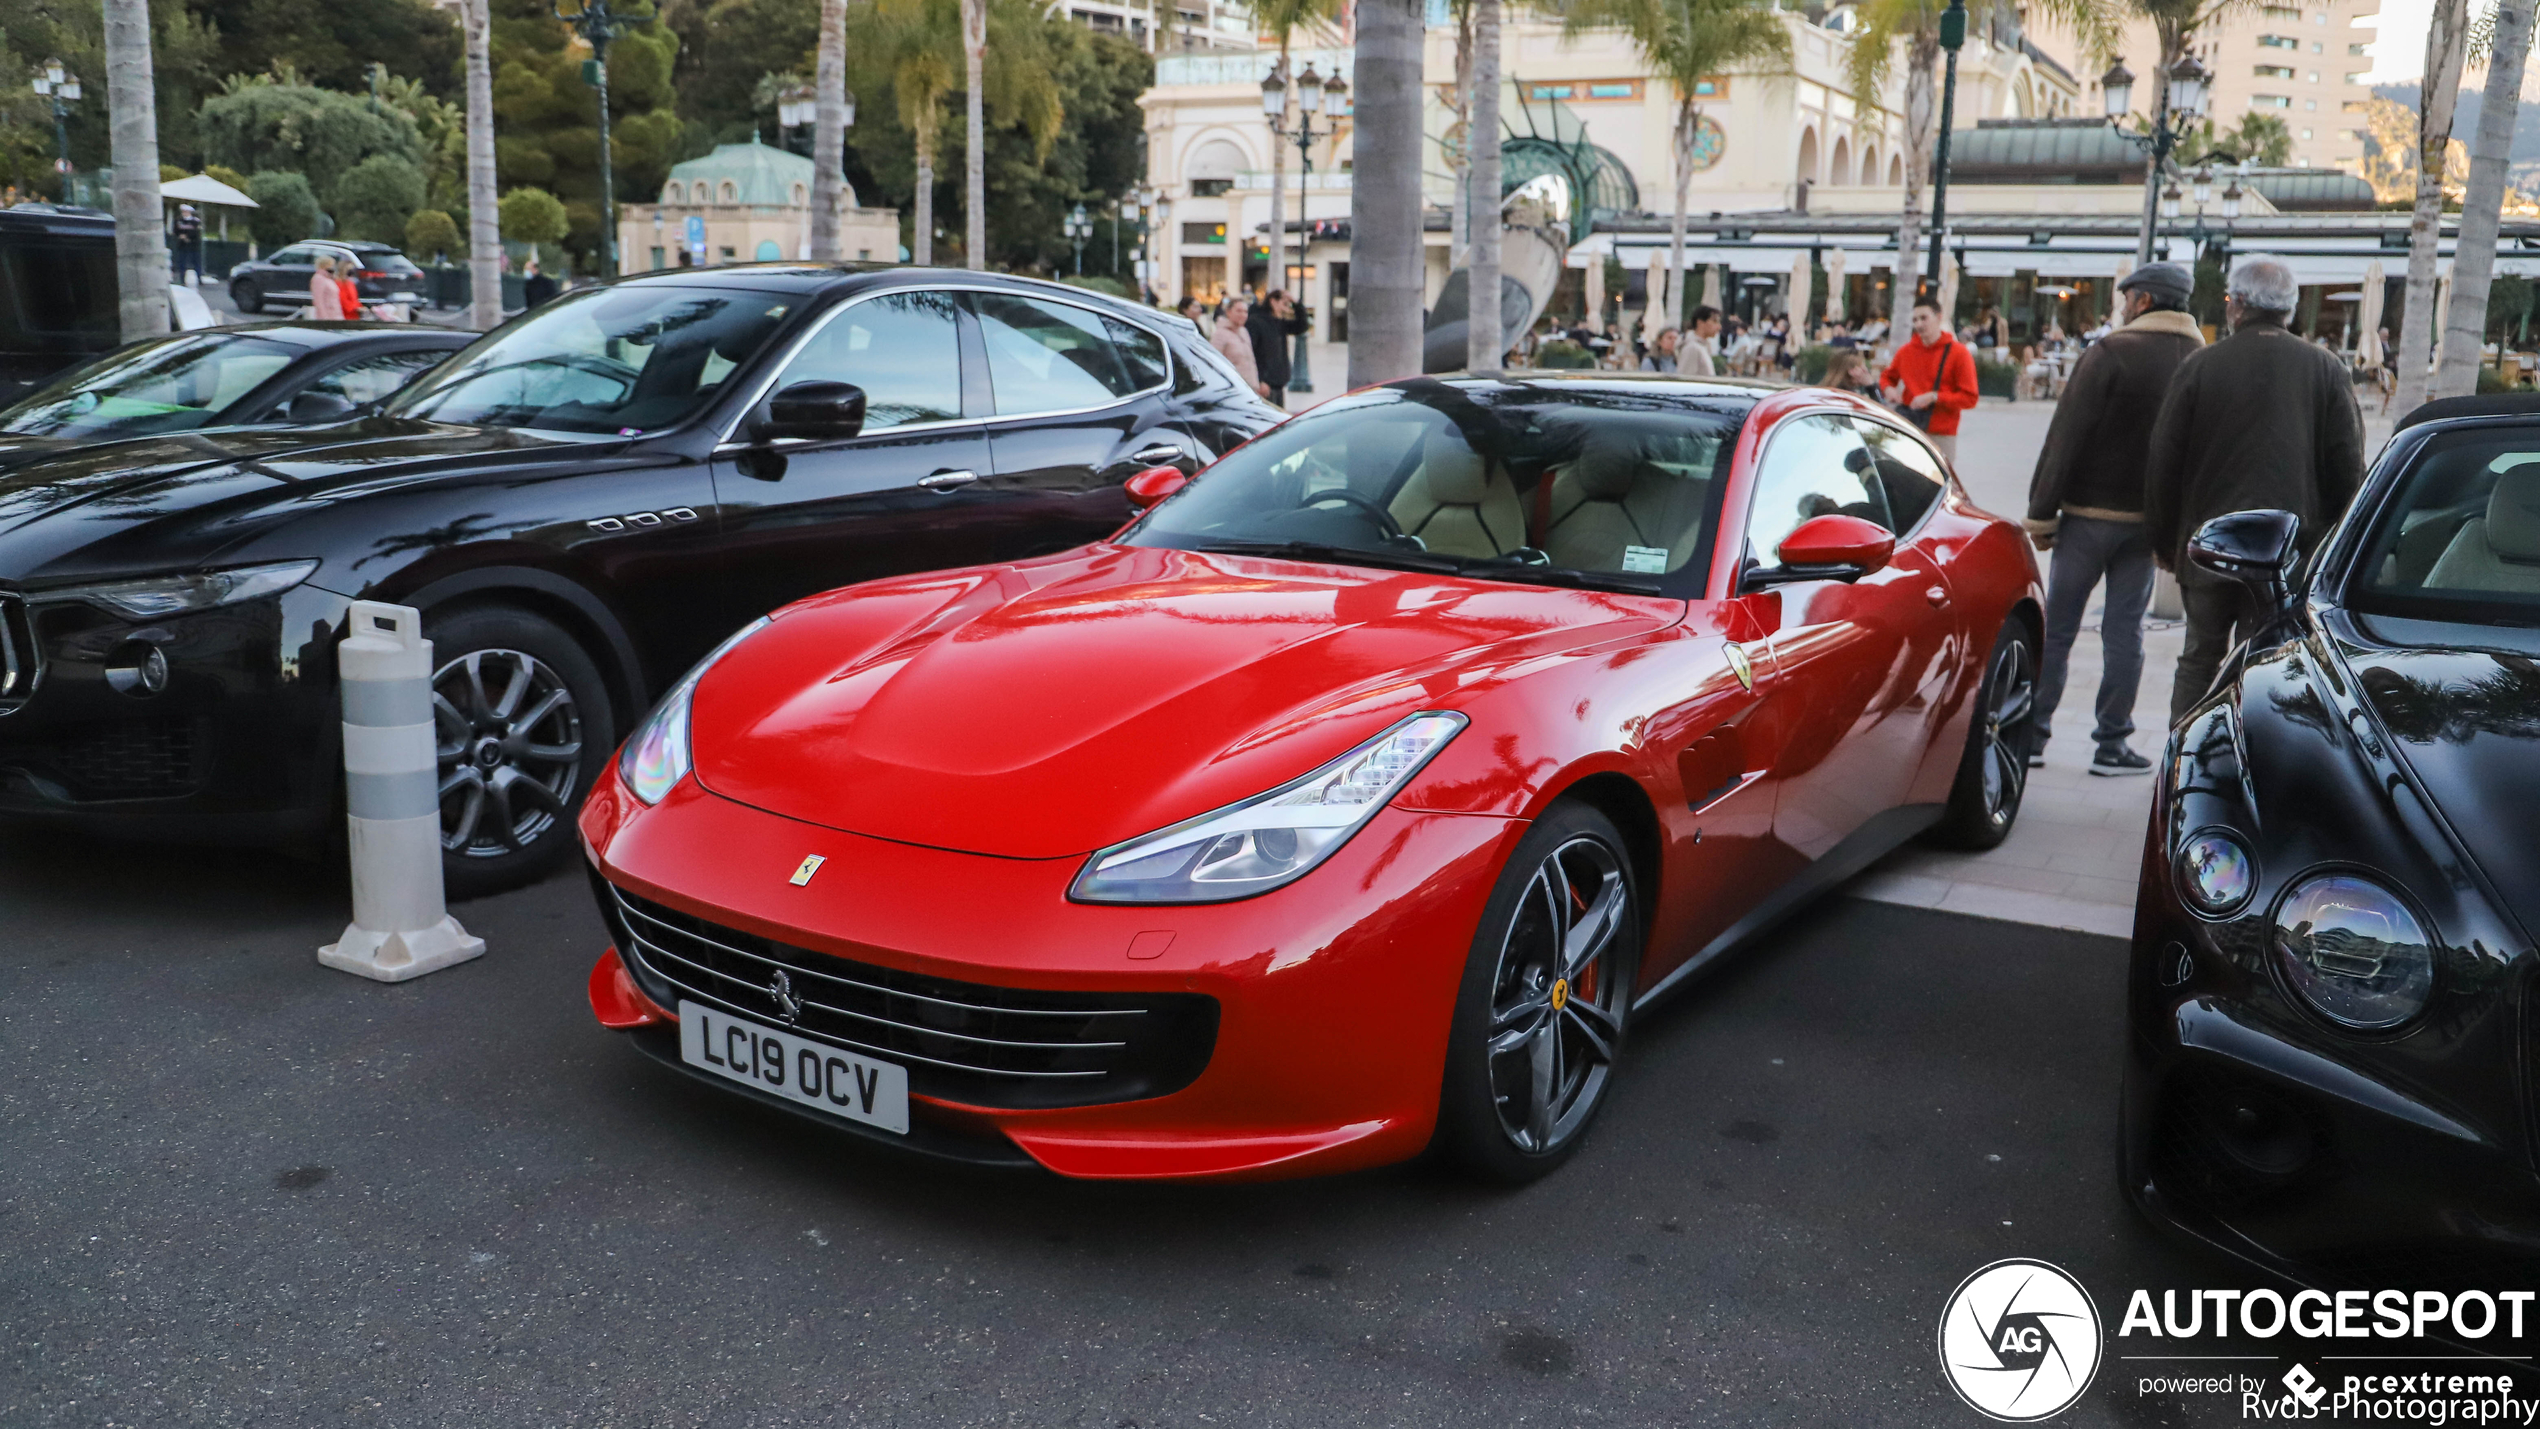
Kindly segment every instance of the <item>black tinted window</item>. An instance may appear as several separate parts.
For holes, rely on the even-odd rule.
[[[1914,437],[1884,423],[1856,417],[1851,420],[1864,437],[1876,465],[1876,474],[1884,492],[1893,530],[1902,535],[1913,530],[1934,503],[1947,483],[1938,455]]]
[[[0,429],[21,435],[69,439],[105,439],[189,430],[210,424],[254,389],[283,370],[297,354],[290,346],[250,334],[214,332],[184,335],[123,349],[71,372],[0,413]]]
[[[1143,390],[1161,385],[1168,377],[1168,365],[1163,343],[1155,334],[1133,324],[1106,317],[1105,325],[1126,368],[1133,390]]]
[[[852,305],[828,321],[780,375],[775,389],[806,381],[841,381],[863,388],[867,398],[866,431],[957,419],[962,414],[962,388],[955,298],[939,291],[889,294]]]
[[[117,290],[112,246],[93,243],[16,243],[0,249],[0,308],[5,310],[5,328],[12,333],[36,336],[112,337],[118,331]]]
[[[1132,382],[1101,316],[1082,308],[997,294],[980,294],[976,301],[999,416],[1074,410],[1105,405],[1153,383]]]
[[[2354,605],[2434,619],[2540,623],[2540,428],[2487,428],[2437,436],[2396,488],[2358,549]]]

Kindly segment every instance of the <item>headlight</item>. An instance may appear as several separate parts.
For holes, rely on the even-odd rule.
[[[2320,1013],[2345,1026],[2361,1030],[2386,1029],[2404,1023],[2424,1008],[2434,985],[2433,943],[2414,914],[2392,893],[2366,877],[2349,873],[2326,873],[2305,878],[2288,893],[2277,912],[2272,938],[2276,959],[2293,988]]]
[[[1468,721],[1461,713],[1426,712],[1411,717],[1305,777],[1253,798],[1094,854],[1069,890],[1072,900],[1111,903],[1195,903],[1229,901],[1269,891],[1304,875],[1349,839]]]
[[[749,636],[772,622],[763,615],[727,638],[677,682],[623,746],[619,766],[620,777],[632,793],[647,806],[658,804],[691,769],[690,710],[693,693],[704,673]]]
[[[31,598],[44,601],[86,601],[139,621],[200,611],[277,594],[298,585],[317,570],[320,561],[307,559],[212,571],[199,571],[44,592]]]
[[[2225,829],[2204,829],[2189,836],[2180,846],[2174,864],[2179,892],[2193,910],[2207,917],[2220,918],[2235,912],[2247,903],[2255,887],[2254,860],[2240,840]]]

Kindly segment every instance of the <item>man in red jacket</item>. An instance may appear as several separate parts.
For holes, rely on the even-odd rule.
[[[1978,399],[1973,355],[1951,335],[1934,302],[1922,299],[1912,308],[1912,338],[1901,346],[1879,379],[1889,401],[1903,408],[1908,417],[1924,428],[1954,467],[1961,411],[1974,407]]]

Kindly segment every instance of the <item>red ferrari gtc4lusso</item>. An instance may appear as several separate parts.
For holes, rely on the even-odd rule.
[[[1130,483],[1143,512],[1112,539],[1048,558],[876,581],[791,604],[735,636],[663,698],[585,806],[580,825],[614,944],[590,978],[595,1011],[656,1058],[742,1095],[918,1151],[1090,1177],[1248,1177],[1338,1171],[1436,1151],[1492,1179],[1525,1180],[1566,1160],[1607,1098],[1631,1022],[1717,957],[1910,836],[1989,847],[2017,816],[2040,623],[2037,570],[2017,527],[1977,510],[1920,435],[1845,394],[1666,379],[1531,376],[1408,380],[1343,396],[1275,428],[1191,480],[1161,469]]]

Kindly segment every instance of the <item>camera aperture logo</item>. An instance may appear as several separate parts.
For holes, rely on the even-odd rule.
[[[1970,1407],[1996,1420],[2022,1422],[2046,1419],[2072,1406],[2088,1388],[2103,1356],[2103,1332],[2094,1303],[2076,1279],[2052,1264],[2030,1259],[2008,1259],[1985,1266],[1964,1280],[1947,1301],[1939,1337],[1940,1359],[1949,1384]]]

